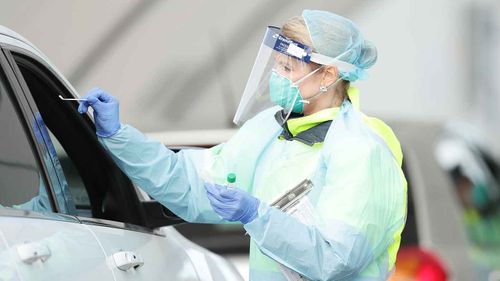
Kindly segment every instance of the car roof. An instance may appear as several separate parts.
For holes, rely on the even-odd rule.
[[[0,45],[5,46],[12,46],[21,49],[30,53],[35,57],[58,76],[67,87],[74,95],[78,96],[77,92],[61,72],[50,61],[47,56],[40,51],[37,47],[22,36],[14,31],[4,26],[0,25]]]
[[[24,42],[29,43],[29,41],[27,40],[19,34],[8,28],[4,26],[0,25],[0,34],[5,35]]]
[[[22,36],[14,31],[4,26],[0,25],[0,43],[6,44],[9,45],[13,45],[29,51],[41,57],[46,58],[44,54],[39,51],[34,45]]]

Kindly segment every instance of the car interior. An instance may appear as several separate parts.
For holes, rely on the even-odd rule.
[[[13,53],[14,58],[45,124],[63,148],[83,183],[85,190],[71,190],[77,187],[70,182],[69,190],[73,194],[87,194],[89,204],[85,204],[85,200],[75,200],[78,216],[86,216],[139,225],[144,225],[144,214],[139,207],[140,203],[132,183],[123,173],[99,144],[96,136],[94,124],[87,115],[80,115],[77,111],[78,102],[69,102],[60,100],[58,96],[70,96],[65,87],[44,67],[32,59],[21,54]],[[68,165],[63,165],[67,167],[64,172],[67,174]]]

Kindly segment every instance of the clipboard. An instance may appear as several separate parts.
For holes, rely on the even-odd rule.
[[[312,212],[312,206],[300,201],[312,190],[314,186],[311,180],[305,179],[296,186],[291,189],[274,201],[270,206],[277,208],[304,223],[311,220],[313,215]],[[281,264],[279,264],[281,271],[285,277],[289,281],[304,281],[305,279],[298,273],[292,270]],[[308,200],[303,200],[309,202]]]
[[[286,212],[298,203],[314,186],[311,180],[306,179],[280,197],[271,204],[271,206],[279,209]]]

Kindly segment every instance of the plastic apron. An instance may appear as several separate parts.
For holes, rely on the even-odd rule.
[[[278,109],[268,109],[247,122],[236,136],[223,146],[209,150],[202,168],[202,173],[213,181],[223,185],[228,172],[235,172],[238,178],[237,186],[251,193],[267,204],[306,178],[312,179],[315,186],[307,198],[313,204],[315,213],[315,227],[340,248],[344,248],[349,252],[354,264],[360,265],[363,269],[358,276],[347,280],[385,280],[392,270],[404,225],[406,213],[406,181],[398,163],[383,140],[366,125],[360,113],[355,110],[349,102],[344,102],[341,110],[330,128],[323,144],[317,144],[311,147],[295,141],[279,141],[278,137],[282,129],[277,123],[270,120]],[[250,254],[251,280],[284,280],[274,259],[292,268],[308,276],[307,268],[298,268],[286,263],[285,255],[277,256],[272,249],[267,249],[269,242],[267,237],[256,235],[252,239]],[[265,225],[259,225],[258,220],[245,226],[252,236],[252,231],[265,232]],[[274,249],[280,249],[279,241],[272,241]],[[361,158],[367,163],[358,163]],[[310,276],[319,276],[311,271]]]

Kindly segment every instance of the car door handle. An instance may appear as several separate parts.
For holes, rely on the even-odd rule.
[[[113,253],[113,257],[116,267],[121,270],[126,271],[130,269],[131,268],[137,269],[145,264],[142,258],[143,257],[141,257],[135,253],[130,251],[120,251],[114,254]]]
[[[29,264],[31,264],[39,260],[43,261],[44,262],[50,258],[51,254],[50,250],[47,246],[40,243],[27,243],[17,246],[17,251],[18,255],[23,262]]]

